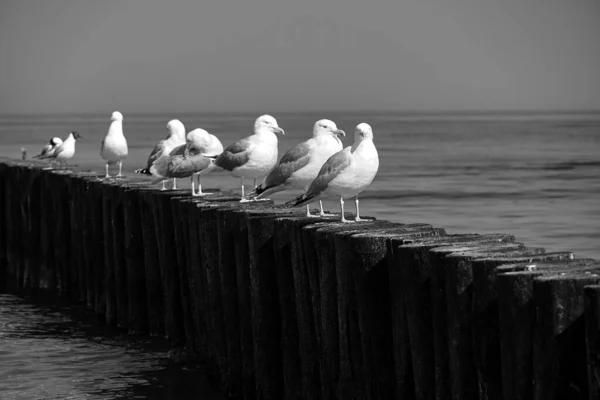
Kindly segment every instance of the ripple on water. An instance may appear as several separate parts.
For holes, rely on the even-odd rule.
[[[112,399],[136,398],[157,399],[196,399],[215,400],[223,398],[210,387],[198,370],[187,371],[168,360],[168,349],[163,343],[146,339],[136,339],[116,333],[98,324],[82,322],[74,318],[71,308],[40,306],[28,303],[18,296],[0,294],[0,395],[0,399],[6,400],[35,399]]]

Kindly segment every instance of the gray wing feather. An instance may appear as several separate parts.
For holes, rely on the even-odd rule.
[[[286,152],[275,169],[272,170],[261,185],[262,190],[265,190],[271,187],[277,186],[285,183],[285,182],[293,173],[307,165],[310,160],[310,154],[312,147],[308,142],[302,142]]]
[[[217,158],[215,162],[216,165],[226,170],[230,171],[245,164],[249,158],[249,151],[252,149],[253,145],[252,141],[248,138],[244,138],[235,142],[226,148],[224,150]]]
[[[322,194],[327,188],[328,184],[352,163],[351,147],[346,147],[346,148],[336,153],[329,158],[320,169],[317,178],[314,179],[305,193],[299,197],[287,203],[289,205],[298,206],[306,204],[312,201],[316,197]]]
[[[156,145],[150,154],[147,161],[147,169],[150,169],[155,161],[164,155],[162,153],[164,148],[164,144],[165,140],[160,140]]]

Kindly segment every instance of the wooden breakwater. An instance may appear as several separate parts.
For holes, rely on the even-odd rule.
[[[256,399],[569,399],[600,398],[600,261],[576,258],[569,252],[546,253],[542,248],[527,247],[508,234],[451,234],[427,224],[404,224],[379,221],[345,224],[331,218],[306,218],[302,209],[288,209],[265,202],[240,204],[237,197],[222,193],[203,198],[191,198],[188,191],[161,191],[141,179],[99,180],[96,175],[46,171],[32,162],[0,160],[0,280],[8,291],[21,292],[45,290],[76,302],[83,302],[109,324],[136,334],[163,336],[203,360],[219,380],[223,392],[237,398]]]

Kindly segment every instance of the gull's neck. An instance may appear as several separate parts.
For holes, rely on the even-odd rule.
[[[275,133],[273,133],[270,129],[266,128],[258,128],[257,130],[256,128],[254,135],[258,137],[261,141],[268,142],[272,142],[277,143],[278,139]]]
[[[362,150],[374,145],[373,141],[370,139],[364,138],[359,139],[361,140],[356,140],[352,146],[351,151],[353,153],[358,152],[356,151],[361,152]]]
[[[112,121],[108,131],[108,136],[123,135],[122,128],[122,121],[120,120],[116,120]]]

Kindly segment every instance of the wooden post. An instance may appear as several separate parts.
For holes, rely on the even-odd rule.
[[[248,229],[248,244],[250,267],[250,295],[252,311],[252,328],[254,344],[254,362],[256,381],[256,397],[262,399],[280,399],[283,395],[283,374],[282,367],[280,307],[278,301],[277,276],[273,248],[274,217],[284,215],[299,214],[298,209],[289,209],[270,207],[268,213],[257,211],[254,215],[249,215],[246,221]]]
[[[558,261],[545,261],[541,263],[524,263],[498,268],[497,282],[501,353],[503,388],[504,398],[517,399],[533,399],[533,348],[534,310],[532,302],[534,298],[534,278],[550,271],[563,271],[570,268],[594,268],[595,260],[562,260]]]
[[[574,258],[572,252],[558,252],[556,253],[534,254],[521,257],[515,257],[506,253],[497,256],[487,255],[483,258],[471,260],[471,264],[473,284],[472,317],[472,331],[474,359],[477,372],[480,399],[502,399],[502,375],[499,330],[496,280],[498,272],[497,267],[506,264],[540,262],[550,260],[566,260]]]
[[[127,277],[128,305],[128,318],[129,334],[140,335],[145,334],[149,332],[149,325],[147,301],[146,287],[145,266],[146,262],[143,241],[143,228],[140,215],[141,199],[139,188],[134,189],[130,188],[124,190],[123,196],[124,224],[125,230],[124,235],[125,257]]]
[[[600,285],[591,285],[584,288],[585,314],[586,347],[587,373],[589,396],[589,400],[596,400],[600,399]]]
[[[151,336],[165,337],[165,297],[163,289],[158,251],[158,238],[155,230],[153,193],[157,191],[149,188],[147,189],[141,189],[139,193],[140,200],[139,205],[139,212],[142,229],[143,250],[145,263],[144,268],[146,285],[145,289],[146,293],[146,300],[148,316],[148,329]]]
[[[600,280],[600,263],[597,269],[589,273],[574,271],[547,276],[538,277],[534,281],[535,324],[533,333],[534,399],[563,399],[588,398],[585,339],[584,308],[583,288],[587,285],[597,284]]]

